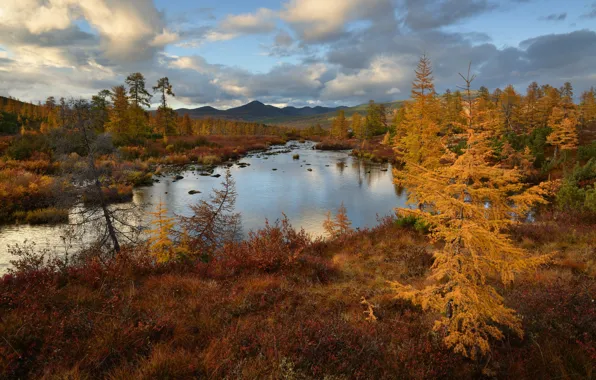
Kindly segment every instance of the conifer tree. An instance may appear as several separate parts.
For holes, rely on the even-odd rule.
[[[326,219],[323,224],[325,231],[332,237],[338,237],[352,232],[351,223],[347,215],[347,210],[342,202],[333,220],[329,210],[326,215]]]
[[[192,135],[193,133],[193,127],[192,122],[188,113],[185,113],[180,124],[181,134],[186,135]]]
[[[352,121],[351,128],[353,133],[356,138],[360,140],[364,140],[365,138],[364,130],[364,126],[362,122],[362,116],[358,113],[357,112],[352,115]]]
[[[582,124],[584,127],[596,121],[596,89],[592,88],[588,91],[582,92],[580,106],[581,118]]]
[[[125,82],[129,87],[129,98],[132,103],[135,107],[150,107],[150,102],[151,96],[145,87],[145,79],[143,74],[137,72],[131,74],[127,77]]]
[[[128,135],[130,127],[129,102],[125,87],[123,86],[114,86],[111,93],[112,107],[109,113],[109,121],[106,125],[106,130],[112,133],[116,140],[125,140],[129,137]]]
[[[439,135],[440,129],[440,103],[435,92],[430,61],[426,56],[422,56],[416,70],[416,78],[412,85],[412,101],[405,110],[403,125],[402,129],[407,131],[396,148],[399,155],[404,162],[415,162],[425,167],[437,167],[441,155],[442,145]]]
[[[525,191],[520,181],[520,174],[517,170],[503,168],[491,162],[492,150],[490,142],[496,128],[490,117],[476,114],[478,101],[471,96],[470,87],[473,78],[469,73],[466,78],[467,105],[463,115],[466,119],[467,147],[459,157],[447,151],[444,159],[451,163],[429,168],[421,164],[415,157],[405,155],[405,166],[399,182],[411,191],[409,201],[425,206],[417,209],[399,209],[400,213],[416,216],[430,226],[432,240],[445,244],[434,253],[435,258],[429,279],[432,283],[421,290],[393,282],[399,298],[408,299],[422,307],[442,314],[435,326],[435,330],[444,332],[444,343],[456,352],[475,359],[489,351],[489,339],[502,339],[504,335],[498,326],[506,326],[522,336],[521,324],[514,311],[504,305],[503,299],[488,280],[497,277],[505,284],[512,282],[516,274],[534,267],[543,260],[529,258],[524,250],[513,245],[504,232],[504,228],[513,223],[512,215],[523,215],[534,202],[544,202],[539,187]],[[487,122],[479,123],[478,115]],[[490,109],[483,112],[496,113]]]
[[[161,93],[161,104],[158,109],[157,118],[158,125],[164,137],[164,140],[167,140],[167,136],[169,132],[173,129],[173,124],[175,121],[175,117],[174,113],[172,109],[168,107],[167,102],[167,95],[171,96],[175,96],[172,86],[169,82],[168,77],[163,77],[158,80],[157,84],[153,87],[153,91]]]
[[[167,211],[161,199],[155,210],[156,211],[148,213],[153,217],[151,224],[154,228],[149,231],[149,250],[159,263],[167,262],[175,258],[175,250],[174,243],[170,237],[170,235],[174,226],[174,219],[167,216]]]
[[[331,132],[332,136],[338,139],[346,139],[348,135],[348,123],[345,117],[345,110],[338,110],[337,117],[333,120]]]
[[[578,121],[576,116],[576,112],[572,109],[561,106],[554,108],[548,122],[548,125],[552,130],[547,139],[548,143],[555,147],[554,154],[554,158],[556,160],[559,150],[572,150],[576,148],[578,144],[578,136],[577,129]]]

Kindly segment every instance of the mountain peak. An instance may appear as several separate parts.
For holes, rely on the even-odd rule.
[[[257,100],[255,100],[251,101],[252,102],[245,104],[248,105],[265,105],[265,104]]]

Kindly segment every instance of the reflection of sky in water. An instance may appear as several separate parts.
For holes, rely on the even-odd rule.
[[[252,165],[241,169],[236,164],[231,169],[238,195],[236,208],[242,215],[243,228],[245,232],[262,227],[266,218],[273,222],[285,213],[294,227],[301,227],[314,234],[321,234],[326,212],[331,209],[334,213],[343,201],[354,227],[375,226],[378,216],[392,215],[394,207],[404,206],[406,193],[398,196],[392,178],[390,166],[362,162],[349,156],[344,152],[323,152],[310,149],[311,145],[307,142],[291,153],[267,156],[258,154],[240,160]],[[161,178],[161,182],[149,187],[136,190],[134,201],[152,210],[161,199],[171,214],[188,214],[188,205],[208,196],[212,188],[219,187],[222,179],[200,176],[198,172],[185,172],[183,180],[173,182],[171,176]],[[37,242],[39,246],[60,244],[60,227],[7,226],[0,230],[0,267],[8,262],[6,244],[20,242],[28,238]],[[199,190],[202,194],[188,195],[189,190]],[[215,173],[225,174],[225,168],[217,168]],[[291,157],[296,153],[301,155],[298,161]]]

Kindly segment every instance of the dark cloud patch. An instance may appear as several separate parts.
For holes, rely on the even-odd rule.
[[[594,2],[591,6],[591,10],[581,15],[580,18],[585,19],[595,19],[596,17],[596,2]]]
[[[486,0],[454,0],[450,1],[438,0],[405,0],[405,9],[406,15],[404,21],[406,26],[413,30],[422,30],[439,28],[444,26],[451,25],[474,16],[493,10],[497,8],[499,4]]]
[[[78,26],[74,25],[62,30],[57,29],[37,34],[33,34],[29,30],[22,28],[12,28],[0,26],[0,41],[9,44],[17,43],[23,45],[31,45],[47,47],[90,46],[96,45],[100,42],[98,36],[93,34],[82,31]]]
[[[540,17],[538,18],[539,20],[548,21],[564,21],[567,17],[567,13],[565,12],[561,13],[557,13],[551,14],[547,16]]]

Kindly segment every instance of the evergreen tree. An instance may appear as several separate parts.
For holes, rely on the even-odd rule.
[[[145,79],[142,74],[137,72],[131,74],[127,77],[125,82],[129,87],[129,98],[132,103],[135,107],[150,107],[150,102],[151,96],[145,87]]]
[[[161,93],[161,104],[158,110],[158,117],[157,119],[159,128],[163,134],[165,140],[167,140],[167,135],[172,131],[175,120],[175,113],[168,107],[167,102],[167,96],[175,96],[172,86],[169,82],[168,77],[163,77],[158,80],[157,84],[153,87],[153,91]]]

